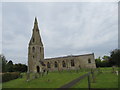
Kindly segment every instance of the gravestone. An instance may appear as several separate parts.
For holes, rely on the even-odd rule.
[[[95,83],[96,82],[95,77],[95,72],[92,68],[91,70],[92,78],[92,82]]]
[[[30,81],[30,73],[27,72],[26,74],[26,78],[27,82]]]
[[[116,73],[115,70],[115,66],[113,66],[112,69],[112,73]]]

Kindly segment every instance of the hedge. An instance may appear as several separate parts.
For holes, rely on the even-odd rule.
[[[20,73],[18,72],[6,72],[8,73],[3,73],[2,76],[2,82],[6,82],[11,80],[16,79],[20,77]]]

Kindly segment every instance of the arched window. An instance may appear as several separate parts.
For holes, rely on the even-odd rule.
[[[35,47],[33,47],[32,50],[32,52],[35,52]]]
[[[58,67],[58,64],[55,60],[55,68]]]
[[[71,66],[75,66],[74,60],[71,60]]]
[[[91,59],[89,57],[88,62],[89,63],[91,63]]]
[[[62,66],[65,67],[66,67],[65,61],[62,61]]]
[[[51,63],[47,62],[47,68],[50,68],[50,64]]]

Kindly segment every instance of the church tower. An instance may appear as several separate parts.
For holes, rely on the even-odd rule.
[[[37,19],[35,16],[34,26],[31,39],[30,40],[28,50],[28,72],[40,72],[40,66],[41,68],[40,64],[40,61],[43,61],[44,59],[44,49],[43,45],[39,31]]]

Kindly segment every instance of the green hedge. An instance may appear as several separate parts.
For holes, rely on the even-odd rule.
[[[16,79],[20,77],[20,73],[18,72],[8,72],[3,74],[2,75],[2,82],[6,82],[11,80]]]

